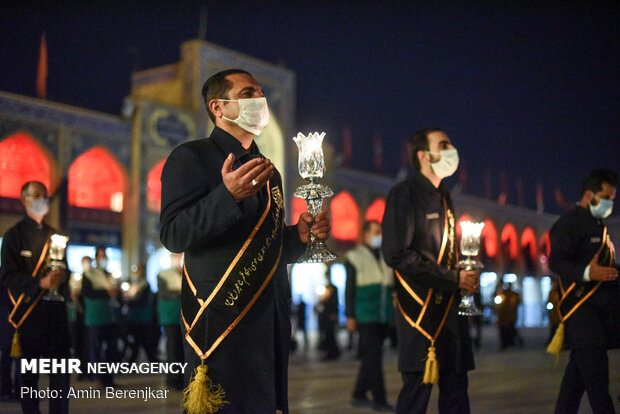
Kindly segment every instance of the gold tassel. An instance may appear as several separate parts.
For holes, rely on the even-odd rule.
[[[10,356],[14,358],[18,358],[22,356],[22,352],[19,340],[19,335],[17,331],[18,330],[16,330],[13,336],[12,345],[11,349]]]
[[[211,380],[207,375],[208,367],[205,365],[203,360],[202,364],[197,367],[189,384],[184,390],[184,394],[182,406],[188,414],[214,414],[224,405],[229,402],[224,401],[225,393],[220,385],[213,385]]]
[[[546,349],[546,352],[558,356],[560,354],[563,346],[564,334],[564,323],[560,322],[552,339]]]
[[[438,382],[439,374],[438,363],[436,353],[436,349],[432,343],[428,350],[427,358],[425,368],[423,380],[423,384],[435,384]]]

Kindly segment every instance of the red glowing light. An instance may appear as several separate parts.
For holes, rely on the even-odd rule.
[[[84,153],[75,160],[69,169],[68,184],[68,194],[69,204],[78,207],[109,210],[120,212],[123,208],[123,202],[126,186],[126,180],[123,168],[110,152],[99,146],[91,149]]]
[[[483,237],[486,256],[492,258],[496,256],[498,249],[498,237],[497,230],[494,224],[490,219],[484,220],[485,225],[482,230],[481,235],[481,239]]]
[[[14,198],[19,199],[22,185],[29,181],[38,181],[44,184],[50,193],[53,189],[50,188],[53,175],[53,163],[52,158],[42,146],[29,134],[25,132],[18,132],[8,137],[0,142],[0,196],[8,198]]]
[[[502,244],[508,244],[508,249],[509,259],[516,260],[518,256],[518,239],[516,230],[513,224],[509,222],[504,227],[502,231],[500,236]]]
[[[531,227],[526,227],[523,231],[521,237],[521,246],[524,248],[529,247],[529,255],[532,261],[536,263],[538,259],[538,249],[536,235]]]
[[[359,233],[359,226],[360,216],[359,209],[356,202],[350,193],[346,191],[342,191],[332,199],[330,206],[331,210],[331,234],[335,239],[343,241],[356,241]]]
[[[384,198],[379,197],[373,201],[367,209],[365,216],[365,220],[375,220],[381,223],[383,218],[386,202]]]
[[[147,182],[146,195],[147,209],[151,211],[157,212],[161,212],[161,176],[162,172],[166,159],[163,159],[154,165],[149,172],[147,176]]]

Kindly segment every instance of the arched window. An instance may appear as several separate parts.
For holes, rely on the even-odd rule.
[[[523,255],[527,270],[531,272],[535,271],[537,260],[538,262],[538,252],[537,239],[535,233],[531,227],[526,227],[523,231],[521,235],[521,247],[523,250]]]
[[[501,240],[502,244],[505,248],[504,250],[507,255],[505,258],[506,261],[516,261],[518,257],[518,239],[516,229],[513,224],[509,222],[504,227],[501,233]]]
[[[359,209],[356,202],[350,193],[346,191],[342,191],[332,199],[330,204],[331,214],[331,233],[333,238],[342,241],[356,241],[359,233],[359,226],[360,216]]]
[[[490,219],[484,220],[485,225],[482,230],[481,237],[483,240],[484,251],[486,256],[490,258],[494,258],[497,254],[498,248],[498,237],[497,230],[494,224]]]
[[[384,198],[380,197],[373,201],[367,209],[365,216],[365,220],[375,220],[381,223],[383,218],[386,202]]]
[[[542,235],[539,241],[539,250],[541,254],[546,256],[548,258],[550,254],[551,249],[549,233],[548,231],[545,231]]]
[[[147,209],[154,212],[161,212],[161,176],[162,172],[166,159],[163,159],[154,165],[149,172],[147,176],[146,201],[147,205]]]
[[[123,211],[123,201],[126,188],[126,180],[123,168],[110,152],[98,145],[82,154],[74,161],[69,169],[68,184],[68,193],[69,205],[85,208],[108,210],[119,212]]]
[[[53,190],[51,186],[53,175],[53,162],[51,157],[43,147],[29,134],[25,132],[18,132],[8,137],[0,142],[0,196],[8,198],[20,199],[20,191],[23,184],[29,181],[40,181],[45,185],[49,193]]]

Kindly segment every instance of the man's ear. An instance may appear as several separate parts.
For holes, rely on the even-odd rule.
[[[212,114],[217,118],[222,116],[221,102],[217,99],[213,99],[208,103],[208,107]]]
[[[430,155],[425,151],[421,150],[418,150],[416,154],[420,163],[420,165],[424,165],[429,159]]]
[[[594,197],[594,192],[591,190],[586,190],[584,193],[583,197],[587,204],[590,204],[592,200]]]

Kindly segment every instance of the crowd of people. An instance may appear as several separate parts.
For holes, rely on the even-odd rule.
[[[269,122],[269,109],[260,84],[246,71],[234,68],[211,76],[201,88],[208,114],[215,127],[207,139],[185,142],[173,150],[163,168],[160,236],[163,246],[173,253],[171,268],[159,273],[157,297],[152,294],[142,265],[135,265],[125,288],[108,272],[106,248],[98,247],[94,258],[84,257],[80,283],[71,279],[66,264],[49,261],[51,235],[57,232],[43,221],[50,208],[46,187],[38,181],[26,182],[20,195],[27,214],[3,236],[0,282],[9,295],[1,295],[1,327],[2,399],[14,399],[16,382],[11,382],[11,364],[19,358],[78,358],[89,362],[136,361],[141,348],[149,361],[158,360],[157,346],[161,332],[165,332],[167,361],[188,363],[184,378],[171,374],[166,383],[177,390],[186,387],[182,405],[188,414],[288,413],[288,361],[291,344],[291,291],[286,264],[295,263],[309,242],[327,240],[331,230],[327,212],[301,213],[295,225],[285,226],[282,178],[272,163],[262,155],[254,139]],[[364,222],[361,244],[346,253],[346,329],[358,333],[360,368],[351,390],[351,405],[402,414],[426,413],[433,385],[439,385],[439,413],[469,413],[468,372],[474,369],[474,345],[480,345],[480,332],[472,342],[469,320],[457,312],[462,295],[479,288],[479,271],[458,266],[454,205],[443,181],[458,170],[459,154],[444,130],[433,128],[417,131],[408,142],[414,174],[389,190],[383,220]],[[599,169],[585,177],[580,204],[559,219],[551,230],[550,269],[558,275],[558,294],[553,305],[558,317],[549,349],[566,346],[571,352],[556,404],[556,414],[576,413],[585,391],[596,414],[615,412],[609,390],[607,350],[620,347],[618,268],[604,220],[611,212],[618,178],[613,172]],[[337,359],[341,351],[334,335],[339,325],[337,287],[328,282],[318,300],[319,328],[326,361]],[[521,344],[515,325],[519,297],[508,284],[498,292],[496,306],[501,348]],[[382,367],[383,345],[395,326],[399,369],[403,384],[394,405],[387,400]],[[66,394],[70,379],[68,374],[50,374],[50,388]],[[24,413],[39,413],[39,399],[28,396],[19,399]],[[50,413],[68,413],[69,399],[49,399]],[[38,374],[18,372],[19,384],[37,389]],[[96,387],[115,386],[112,374],[87,377]],[[306,307],[299,303],[298,328],[305,334]]]

